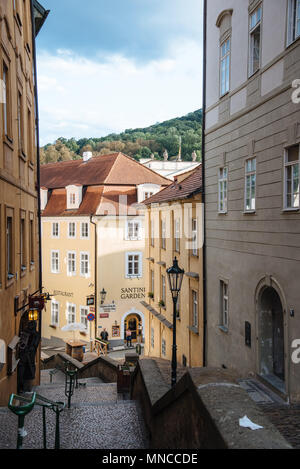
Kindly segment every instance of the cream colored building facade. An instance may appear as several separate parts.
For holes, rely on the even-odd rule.
[[[185,271],[181,290],[177,304],[177,321],[176,325],[177,359],[180,364],[191,367],[198,367],[203,365],[203,272],[202,246],[203,226],[202,222],[203,212],[201,189],[201,167],[191,174],[178,177],[176,182],[147,201],[147,242],[145,264],[147,298],[141,302],[146,320],[145,355],[171,360],[172,356],[173,334],[173,302],[169,287],[167,275],[167,269],[172,266],[175,256],[178,261],[179,267]]]
[[[43,324],[43,344],[52,344],[63,345],[65,341],[74,337],[73,333],[61,329],[71,323],[81,323],[86,327],[85,331],[75,333],[75,338],[87,343],[92,339],[100,337],[102,331],[106,328],[111,347],[124,344],[126,328],[131,330],[133,343],[144,340],[145,330],[145,317],[139,301],[146,298],[145,274],[143,265],[145,244],[144,213],[143,208],[139,204],[146,198],[168,185],[169,181],[121,153],[92,158],[88,156],[86,161],[75,161],[42,166],[42,187],[41,191],[42,215],[43,278],[45,287],[53,297],[48,305]],[[87,297],[95,296],[93,305],[87,306]],[[105,303],[101,304],[101,292],[104,288],[106,292]],[[96,319],[91,322],[87,320],[88,313],[93,313]]]

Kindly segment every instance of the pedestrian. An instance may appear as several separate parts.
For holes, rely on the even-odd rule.
[[[104,329],[101,333],[100,336],[102,340],[107,341],[108,339],[108,335],[109,335],[105,328]]]
[[[130,344],[130,348],[132,345],[132,341],[131,332],[128,328],[126,331],[126,334],[127,348]]]

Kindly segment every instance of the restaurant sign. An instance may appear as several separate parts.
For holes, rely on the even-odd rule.
[[[146,294],[145,295],[146,289],[142,287],[132,287],[130,288],[121,288],[121,299],[141,299],[145,298]]]

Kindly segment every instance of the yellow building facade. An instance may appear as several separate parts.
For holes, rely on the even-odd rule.
[[[173,334],[173,302],[169,287],[167,275],[167,269],[173,265],[173,258],[177,258],[179,266],[185,273],[177,304],[176,320],[177,352],[177,359],[180,364],[191,367],[198,367],[203,365],[203,262],[202,254],[203,236],[203,210],[201,190],[201,167],[191,173],[178,177],[174,184],[163,190],[145,202],[148,208],[146,217],[148,233],[145,260],[146,284],[147,298],[141,302],[146,320],[145,355],[171,360],[172,356]]]
[[[0,405],[7,405],[10,393],[16,393],[20,385],[19,361],[21,357],[18,348],[21,334],[28,328],[28,298],[40,288],[38,209],[38,170],[37,151],[35,143],[35,86],[33,72],[35,68],[34,54],[35,46],[35,37],[48,13],[35,1],[25,0],[16,2],[8,1],[1,1],[0,6],[0,168]],[[34,382],[39,383],[39,352],[37,352],[35,360],[36,369]],[[36,325],[39,333],[40,322]],[[32,23],[32,15],[37,19]]]
[[[157,193],[161,188],[167,186],[170,182],[127,156],[119,153],[94,158],[89,154],[85,154],[84,159],[41,166],[41,176],[43,279],[45,288],[51,293],[51,302],[47,305],[43,323],[43,344],[62,346],[66,340],[75,338],[87,343],[98,337],[106,329],[111,348],[124,345],[126,329],[130,329],[133,343],[144,340],[146,327],[144,314],[140,301],[146,298],[146,280],[144,268],[145,230],[145,216],[141,204],[145,198]],[[73,323],[80,323],[85,326],[85,330],[73,333],[64,331],[64,327]],[[95,315],[95,319],[90,322],[86,317],[91,313]],[[106,293],[104,301],[101,296],[103,289]],[[92,305],[86,301],[93,296]]]

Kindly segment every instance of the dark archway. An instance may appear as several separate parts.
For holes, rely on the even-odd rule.
[[[282,303],[277,291],[272,287],[266,287],[261,291],[259,303],[259,344],[260,348],[259,352],[260,358],[260,374],[277,387],[284,388],[285,374],[284,345],[284,319]]]

